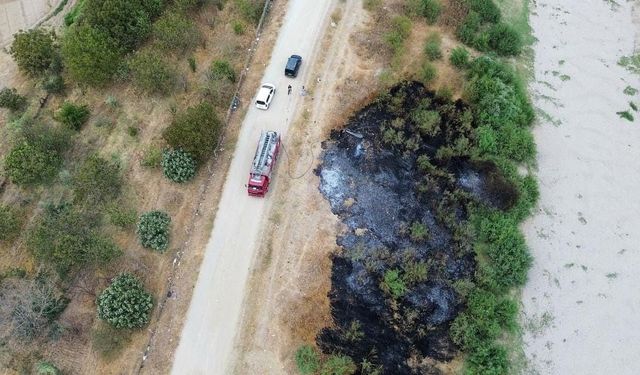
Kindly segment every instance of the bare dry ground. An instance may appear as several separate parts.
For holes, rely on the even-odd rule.
[[[638,103],[637,90],[640,86],[636,61],[636,75],[618,63],[623,56],[639,56],[640,4],[636,1],[612,1],[574,2],[543,0],[533,3],[531,22],[537,42],[534,47],[536,53],[534,69],[535,79],[531,86],[541,122],[534,132],[538,147],[538,176],[540,183],[539,211],[524,227],[535,261],[522,295],[525,351],[529,364],[528,372],[540,374],[639,374],[640,322],[638,315],[640,305],[637,290],[640,279],[637,266],[640,261],[640,206],[638,198],[640,145],[639,115],[631,107],[630,102]],[[615,113],[627,110],[636,118],[632,123]]]
[[[364,10],[362,1],[338,2],[332,13],[332,21],[322,46],[322,56],[313,66],[315,80],[299,117],[290,132],[286,157],[278,168],[278,188],[272,198],[274,202],[263,236],[264,240],[254,263],[242,324],[243,329],[234,346],[240,355],[235,365],[235,374],[251,374],[255,373],[284,374],[296,373],[293,355],[301,343],[313,344],[318,331],[331,323],[327,294],[330,288],[331,252],[341,251],[336,244],[336,237],[342,229],[338,220],[318,190],[319,179],[313,172],[320,162],[321,142],[328,138],[331,130],[342,126],[353,112],[376,96],[389,82],[385,72],[390,67],[390,53],[381,40],[386,26],[383,20],[401,12],[402,3],[398,1],[384,1],[378,14]],[[429,26],[416,20],[407,44],[408,48],[397,69],[390,71],[391,80],[414,77],[419,67],[416,62],[423,53],[424,42],[430,32],[437,31],[442,33],[444,59],[435,63],[438,69],[438,77],[432,84],[432,89],[448,86],[457,98],[461,93],[462,76],[447,63],[450,50],[457,45],[449,26]],[[455,360],[440,367],[446,374],[460,369],[461,361]]]
[[[216,58],[229,58],[238,72],[244,67],[248,50],[255,39],[251,27],[242,35],[235,35],[229,21],[238,16],[231,5],[219,11],[210,5],[194,17],[205,38],[205,45],[194,52],[198,70],[192,73],[184,58],[173,57],[183,83],[182,89],[171,97],[157,97],[144,95],[124,83],[116,83],[104,91],[70,89],[65,99],[86,104],[91,108],[91,119],[76,139],[76,144],[67,157],[68,161],[83,158],[87,150],[97,150],[103,158],[120,160],[126,183],[123,204],[137,209],[138,213],[155,209],[164,209],[173,218],[170,249],[162,255],[142,249],[132,231],[107,230],[126,254],[106,269],[85,269],[72,284],[69,293],[72,300],[59,321],[68,329],[58,341],[39,346],[36,344],[14,353],[5,346],[0,352],[0,372],[11,374],[20,369],[29,369],[34,360],[41,357],[50,360],[67,373],[99,373],[108,374],[139,373],[147,347],[151,343],[148,359],[143,366],[150,373],[169,372],[170,358],[165,355],[178,342],[173,339],[179,330],[214,217],[220,188],[233,148],[238,127],[249,100],[245,100],[228,124],[224,142],[216,157],[202,167],[197,177],[186,185],[173,184],[163,177],[160,170],[141,167],[141,161],[148,148],[162,146],[161,133],[170,121],[173,108],[183,108],[199,102],[202,98],[199,87],[212,60]],[[92,347],[91,332],[103,324],[96,319],[95,297],[113,275],[123,271],[132,271],[140,277],[159,303],[170,293],[175,304],[168,304],[166,309],[155,309],[153,319],[147,328],[135,333],[120,355],[113,358],[102,358]],[[40,211],[43,203],[68,198],[63,186],[24,191],[2,180],[1,199],[2,203],[20,205],[24,210],[28,226]],[[35,101],[43,95],[38,85],[19,74],[9,55],[2,51],[0,55],[0,84],[14,87]],[[14,245],[0,244],[0,270],[18,266],[32,273],[38,268],[21,238]],[[268,46],[274,39],[270,36],[261,40],[240,96],[249,99],[253,94],[253,87],[262,75],[263,61],[268,60]],[[4,156],[8,150],[10,130],[3,110],[0,122],[0,155]],[[50,97],[38,117],[51,122],[51,115],[63,101],[60,97]],[[276,2],[266,34],[275,34],[281,9],[285,2]],[[64,12],[45,23],[59,24]],[[128,127],[136,127],[139,133],[135,137],[128,134]],[[114,106],[107,104],[107,97],[113,97],[119,105]],[[163,327],[155,336],[156,327]],[[179,254],[181,262],[174,261]]]

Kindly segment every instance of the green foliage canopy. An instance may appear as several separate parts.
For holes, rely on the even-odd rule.
[[[141,328],[148,324],[153,306],[153,299],[150,293],[145,290],[141,282],[131,274],[123,273],[113,279],[110,285],[98,296],[96,304],[99,318],[106,321],[114,327],[119,329],[126,328],[128,329]]]
[[[14,40],[10,49],[11,54],[19,68],[24,72],[32,76],[38,76],[43,74],[48,69],[57,53],[57,47],[55,43],[55,34],[51,32],[38,27],[27,31],[22,30],[14,35]]]
[[[175,149],[181,149],[193,156],[198,163],[204,162],[212,153],[217,145],[221,130],[222,125],[216,114],[212,105],[208,103],[204,102],[194,107],[188,108],[185,112],[178,114],[170,126],[164,131],[163,136],[169,145]]]

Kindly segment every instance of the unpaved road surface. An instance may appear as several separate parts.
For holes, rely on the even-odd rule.
[[[57,7],[62,0],[0,0],[0,47],[4,47],[11,42],[13,34],[22,29],[26,30],[32,27]]]
[[[523,292],[525,348],[531,374],[607,374],[628,375],[640,373],[640,297],[638,293],[640,254],[640,114],[630,109],[629,100],[640,104],[640,96],[622,93],[627,85],[640,90],[640,79],[617,63],[621,57],[638,53],[638,1],[588,1],[538,0],[532,8],[531,24],[538,42],[535,46],[535,81],[532,85],[536,106],[545,112],[542,123],[534,132],[538,147],[538,173],[540,185],[540,212],[525,225],[528,241],[535,259],[528,283]],[[635,117],[634,123],[621,119],[615,112],[629,110]]]
[[[260,244],[262,229],[270,204],[270,194],[264,199],[248,197],[245,185],[248,178],[249,168],[262,130],[276,130],[282,134],[285,148],[288,142],[287,132],[301,98],[302,85],[309,86],[311,73],[308,67],[318,51],[318,47],[328,20],[328,13],[333,1],[289,0],[287,12],[263,80],[276,85],[277,91],[269,111],[262,111],[250,106],[241,128],[233,157],[224,186],[212,233],[201,268],[172,368],[173,374],[228,374],[234,355],[232,349],[242,311],[242,304],[249,271],[256,250]],[[283,73],[286,60],[291,54],[300,54],[304,60],[297,79],[286,78]],[[287,95],[287,84],[293,85],[293,94]],[[277,181],[272,188],[277,188]]]

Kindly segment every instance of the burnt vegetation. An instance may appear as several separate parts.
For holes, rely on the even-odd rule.
[[[506,373],[508,366],[507,351],[495,341],[505,331],[515,327],[516,302],[504,295],[507,289],[524,283],[530,258],[516,223],[530,210],[537,193],[530,180],[517,174],[511,161],[520,159],[519,154],[509,155],[504,152],[488,152],[480,146],[479,126],[484,126],[482,103],[454,102],[436,95],[417,82],[403,82],[356,113],[349,121],[345,131],[334,131],[330,140],[326,142],[322,165],[318,170],[321,180],[320,190],[329,201],[333,212],[341,218],[348,230],[337,239],[343,250],[333,256],[330,298],[333,324],[318,333],[317,344],[324,353],[348,355],[358,366],[357,373],[369,374],[373,370],[392,374],[438,373],[428,360],[449,361],[462,350],[469,354],[468,367],[480,373]],[[472,65],[477,68],[487,62],[478,58]],[[483,79],[499,81],[489,75],[483,75]],[[503,129],[497,128],[497,135],[501,138]]]

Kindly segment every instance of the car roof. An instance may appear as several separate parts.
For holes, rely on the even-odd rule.
[[[268,98],[269,93],[273,87],[272,85],[268,84],[263,84],[260,89],[258,93],[257,98],[259,100],[266,100],[267,96]]]

